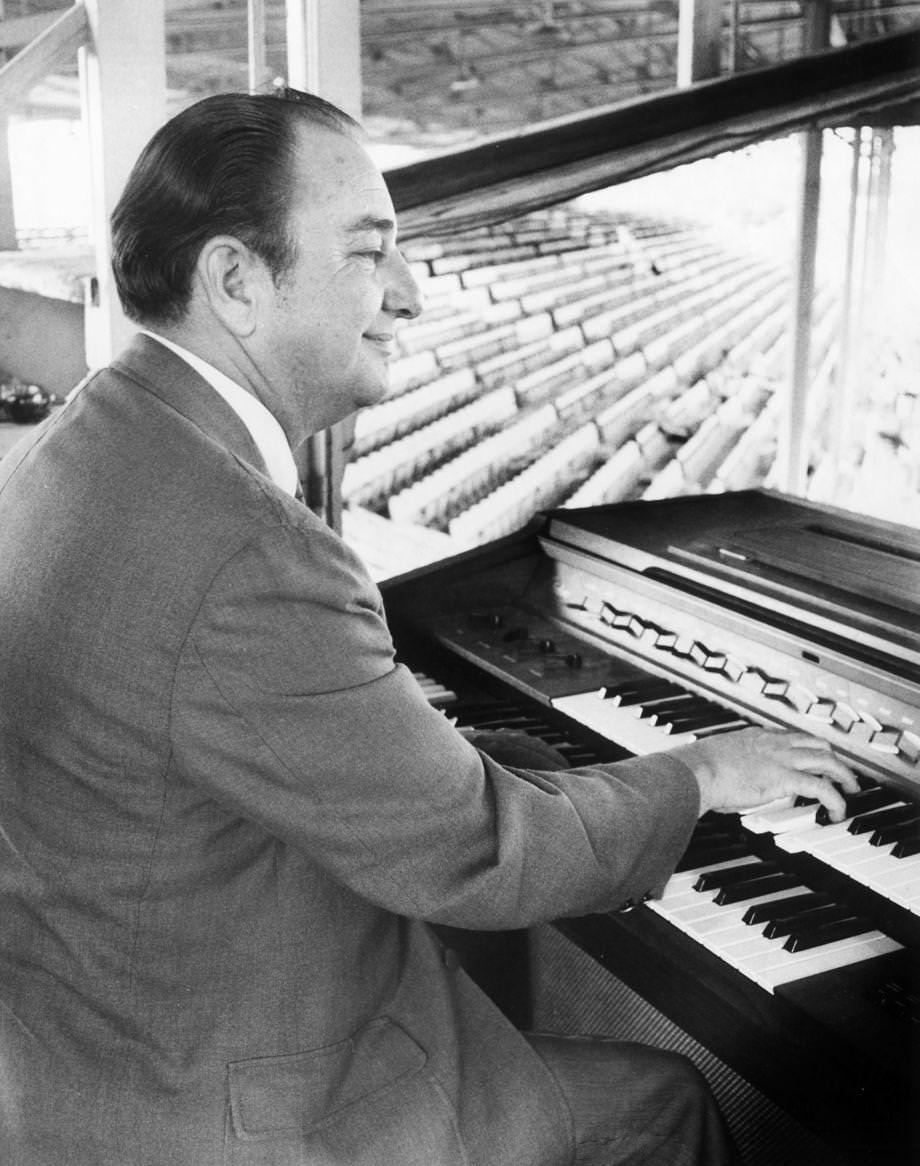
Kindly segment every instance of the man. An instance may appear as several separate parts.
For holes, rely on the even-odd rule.
[[[396,322],[419,312],[418,290],[398,249],[392,202],[352,120],[315,98],[224,95],[194,105],[160,130],[138,162],[113,218],[115,269],[124,307],[146,332],[0,467],[0,1156],[5,1166],[539,1166],[585,1163],[730,1162],[732,1154],[702,1081],[680,1057],[612,1043],[527,1038],[515,1031],[443,953],[426,922],[490,929],[615,907],[659,888],[681,854],[699,812],[748,806],[787,792],[816,796],[838,817],[853,778],[820,740],[755,730],[654,758],[564,772],[506,767],[475,748],[434,711],[393,655],[378,592],[353,554],[297,500],[292,450],[308,435],[383,397]]]

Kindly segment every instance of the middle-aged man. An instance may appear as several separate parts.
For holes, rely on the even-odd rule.
[[[742,808],[785,793],[817,796],[837,817],[854,779],[820,740],[755,729],[654,757],[576,770],[502,764],[457,733],[395,661],[377,590],[352,552],[297,499],[293,450],[310,434],[383,397],[396,322],[419,312],[418,289],[397,248],[393,204],[352,120],[316,99],[292,95],[210,97],[166,124],[140,158],[114,216],[115,269],[123,305],[146,332],[0,465],[0,1154],[4,1166],[536,1166],[727,1163],[734,1157],[704,1083],[684,1059],[637,1046],[519,1034],[442,951],[426,922],[491,929],[616,907],[656,890],[674,867],[701,811]]]

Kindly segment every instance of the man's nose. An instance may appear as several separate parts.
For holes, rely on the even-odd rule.
[[[387,285],[384,301],[385,309],[402,318],[414,319],[421,313],[423,305],[419,286],[408,264],[400,251],[394,250],[390,257]]]

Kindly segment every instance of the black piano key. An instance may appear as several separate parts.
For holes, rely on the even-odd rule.
[[[855,835],[867,833],[893,825],[898,825],[911,820],[918,816],[918,811],[917,807],[905,804],[900,806],[895,806],[859,815],[849,823],[848,831]]]
[[[831,898],[823,892],[806,892],[800,895],[790,896],[754,905],[748,908],[743,917],[743,923],[750,925],[765,923],[775,920],[791,918],[804,911],[833,904]]]
[[[709,846],[716,846],[729,842],[744,842],[736,830],[732,830],[720,823],[713,823],[701,822],[698,823],[688,844],[687,850],[697,850],[704,853]]]
[[[749,846],[741,840],[727,839],[725,841],[711,844],[705,847],[695,847],[691,845],[682,857],[675,869],[680,872],[697,869],[701,867],[748,856],[750,852]]]
[[[701,727],[693,731],[699,737],[706,737],[730,732],[734,732],[751,726],[752,722],[742,719],[736,718],[729,721],[721,722],[717,724],[705,727]]]
[[[633,715],[640,719],[647,719],[654,725],[658,717],[682,710],[686,710],[696,706],[699,699],[689,692],[678,691],[672,695],[648,700],[632,708]]]
[[[916,828],[912,833],[897,841],[891,852],[891,856],[899,859],[913,856],[920,853],[920,828]]]
[[[831,901],[787,916],[777,917],[768,921],[763,930],[763,935],[767,938],[775,938],[809,931],[823,925],[852,917],[853,913],[851,909]]]
[[[870,845],[877,847],[885,846],[891,843],[900,841],[909,837],[916,832],[917,827],[920,822],[920,810],[917,810],[914,817],[904,822],[891,824],[877,829],[871,834],[869,839]]]
[[[791,934],[784,944],[784,948],[791,952],[803,951],[826,945],[837,941],[867,933],[873,929],[872,924],[863,918],[856,916],[851,916],[845,919],[829,923],[804,932]]]
[[[451,713],[457,717],[458,721],[466,725],[472,725],[483,719],[490,721],[494,721],[504,715],[520,715],[522,711],[518,703],[510,701],[488,701],[460,700],[451,706]]]
[[[709,711],[701,711],[695,714],[679,715],[659,725],[663,731],[674,735],[686,732],[692,732],[698,729],[705,729],[714,727],[736,719],[725,710],[716,708]]]
[[[713,890],[752,878],[756,875],[765,875],[779,872],[780,868],[775,862],[752,862],[715,870],[701,872],[692,889],[699,891]]]
[[[650,702],[639,715],[643,719],[647,719],[651,725],[659,725],[669,722],[675,717],[679,716],[694,715],[698,713],[710,711],[713,707],[711,703],[701,698],[686,694],[685,698],[676,698],[657,702]]]
[[[538,723],[533,728],[528,730],[532,735],[537,737],[544,742],[553,746],[557,746],[567,740],[566,735],[559,729],[544,723]]]
[[[561,753],[573,767],[585,766],[598,763],[600,759],[596,751],[590,748],[571,741],[564,741],[555,745],[556,750]]]
[[[646,681],[604,686],[600,691],[603,698],[610,700],[614,707],[626,707],[643,704],[649,701],[682,694],[682,690],[672,682],[650,676]]]
[[[844,793],[844,798],[846,805],[846,817],[852,817],[864,813],[889,806],[902,799],[896,793],[881,786],[877,785],[853,794]],[[831,825],[832,821],[827,808],[822,805],[816,812],[816,822],[820,825]]]
[[[720,906],[741,903],[760,896],[794,888],[802,885],[799,879],[791,873],[781,871],[742,881],[720,889],[714,899],[715,904]]]

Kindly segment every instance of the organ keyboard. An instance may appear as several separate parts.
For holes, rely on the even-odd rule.
[[[763,491],[554,511],[521,533],[385,584],[384,596],[399,653],[432,687],[431,698],[462,725],[519,727],[557,745],[574,765],[649,753],[752,724],[800,728],[827,739],[860,777],[861,793],[848,796],[848,819],[832,825],[816,806],[780,802],[742,816],[706,815],[662,897],[629,911],[558,922],[560,931],[822,1138],[832,1162],[904,1164],[919,1159],[916,1119],[920,1060],[920,991],[917,974],[920,903],[920,542],[918,533]]]

